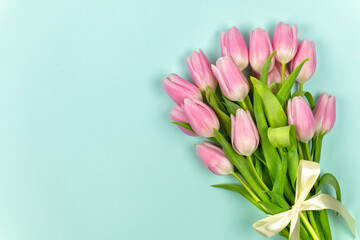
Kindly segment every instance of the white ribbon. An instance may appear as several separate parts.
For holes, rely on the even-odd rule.
[[[290,210],[274,215],[268,217],[254,223],[253,228],[265,237],[270,237],[275,235],[280,232],[290,223],[290,229],[289,240],[299,240],[300,236],[300,211],[308,211],[328,209],[334,210],[343,216],[355,237],[356,237],[355,222],[354,218],[349,213],[341,202],[329,195],[323,194],[316,195],[305,201],[306,197],[307,197],[320,174],[320,164],[315,162],[305,160],[301,160],[299,164],[296,189],[295,202],[294,206]]]

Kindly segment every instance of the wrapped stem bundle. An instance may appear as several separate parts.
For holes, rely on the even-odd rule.
[[[323,92],[316,104],[311,93],[303,90],[303,86],[314,74],[316,66],[315,44],[307,39],[297,43],[297,26],[292,27],[288,24],[280,23],[276,27],[272,43],[266,30],[258,28],[251,32],[248,48],[240,31],[235,26],[221,34],[221,56],[213,66],[201,50],[193,53],[187,59],[187,64],[196,86],[174,74],[163,79],[163,88],[176,103],[170,115],[171,119],[186,135],[203,137],[209,140],[195,146],[200,159],[209,170],[218,175],[233,175],[240,184],[219,184],[212,187],[227,189],[242,195],[260,210],[271,217],[257,222],[253,226],[256,231],[265,236],[272,236],[278,233],[287,239],[332,239],[328,217],[326,208],[340,212],[348,223],[351,230],[355,234],[354,220],[341,203],[341,192],[338,182],[334,176],[328,173],[320,175],[320,158],[323,137],[330,132],[334,125],[336,113],[335,97]],[[320,192],[322,184],[329,184],[335,189],[336,199]],[[253,71],[247,78],[242,72],[250,64]],[[298,82],[297,90],[292,91],[296,82]]]

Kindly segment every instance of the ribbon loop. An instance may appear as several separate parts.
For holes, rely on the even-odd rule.
[[[297,179],[295,202],[294,206],[289,210],[266,218],[258,221],[253,224],[254,229],[265,237],[270,237],[280,232],[290,223],[290,229],[289,240],[300,240],[300,215],[301,211],[330,209],[336,211],[342,215],[348,224],[351,231],[356,238],[355,220],[346,209],[344,205],[341,202],[327,194],[322,194],[316,195],[306,200],[307,197],[320,174],[320,164],[315,162],[305,160],[301,160],[299,164]]]
[[[303,160],[301,160],[299,164],[298,172],[297,177],[296,193],[295,200],[295,206],[301,206],[310,192],[317,179],[320,174],[320,168],[319,163]]]

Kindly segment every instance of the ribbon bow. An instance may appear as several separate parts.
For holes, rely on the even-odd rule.
[[[298,169],[296,190],[295,203],[292,209],[286,211],[266,218],[258,221],[253,224],[254,229],[265,237],[269,237],[273,236],[281,231],[290,223],[290,231],[289,240],[298,240],[300,237],[300,212],[303,211],[317,210],[330,209],[336,211],[342,215],[348,224],[352,232],[356,237],[355,221],[342,203],[328,194],[320,194],[312,197],[305,201],[305,200],[320,174],[320,164],[315,162],[305,160],[301,160]]]

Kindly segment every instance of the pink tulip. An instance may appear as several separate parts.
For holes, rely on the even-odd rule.
[[[221,42],[221,53],[222,57],[228,56],[229,57],[233,60],[239,69],[241,71],[245,69],[248,65],[249,61],[248,54],[248,49],[245,41],[240,31],[234,26],[233,27],[229,29],[225,32],[221,32],[220,40]]]
[[[256,127],[252,119],[251,115],[249,111],[245,111],[242,109],[238,109],[236,112],[236,116],[231,115],[231,137],[232,145],[235,151],[241,155],[249,156],[257,149],[259,142],[259,135]]]
[[[264,30],[260,28],[258,28],[250,32],[249,54],[250,60],[250,64],[253,70],[258,73],[262,73],[262,70],[265,63],[267,59],[273,51],[273,49],[268,33]],[[273,58],[270,65],[269,71],[271,71],[274,65],[274,63],[275,59]]]
[[[191,56],[186,58],[187,65],[194,81],[197,86],[204,91],[209,87],[214,91],[216,90],[217,84],[216,78],[214,76],[211,69],[211,65],[210,63],[200,48],[198,53],[195,51],[192,52]]]
[[[184,107],[186,115],[190,125],[196,134],[200,136],[208,138],[210,137],[214,137],[215,133],[214,129],[219,130],[220,125],[217,117],[212,109],[204,103],[196,99],[184,99]]]
[[[193,98],[197,99],[202,100],[202,95],[198,88],[193,84],[189,82],[186,81],[177,75],[175,74],[171,74],[167,77],[162,78],[162,84],[164,89],[171,98],[178,104],[183,104],[185,98]]]
[[[234,171],[234,167],[232,163],[227,159],[222,149],[208,142],[205,141],[201,144],[196,145],[196,151],[199,158],[201,160],[205,167],[206,167],[212,172],[217,175],[226,175],[230,174]]]
[[[233,101],[243,101],[247,95],[249,91],[249,84],[246,79],[242,72],[238,69],[234,62],[228,57],[221,57],[216,61],[216,66],[212,65],[212,69],[219,83],[221,89],[224,95],[229,99]]]
[[[309,80],[313,75],[315,71],[316,67],[316,54],[315,45],[313,41],[307,40],[302,40],[299,45],[297,52],[290,65],[291,71],[295,71],[294,70],[301,62],[307,58],[310,58],[303,66],[297,78],[298,83],[303,83]]]
[[[297,34],[298,30],[296,25],[295,24],[293,28],[288,24],[286,24],[282,22],[280,22],[276,27],[273,37],[273,47],[276,51],[275,56],[278,61],[283,64],[285,64],[291,61],[295,55],[297,50]]]
[[[313,114],[307,102],[301,97],[293,97],[295,98],[289,100],[287,108],[288,119],[288,123],[289,125],[293,125],[295,126],[296,136],[299,141],[305,143],[309,141],[313,136],[315,131],[315,123]]]
[[[173,106],[172,110],[170,113],[170,118],[175,122],[189,123],[189,122],[186,115],[183,105],[177,105]],[[193,132],[180,126],[178,126],[181,130],[182,131],[186,134],[190,136],[195,136],[197,135]]]
[[[315,120],[315,135],[317,136],[320,134],[328,133],[333,127],[335,122],[336,116],[336,98],[326,93],[323,93],[320,97],[313,111],[314,116]]]
[[[276,61],[275,60],[275,64],[273,69],[269,72],[268,77],[268,86],[270,86],[270,84],[274,82],[277,83],[281,83],[281,79],[282,67],[281,63],[280,63]],[[289,75],[289,73],[286,67],[285,69],[285,80]]]

